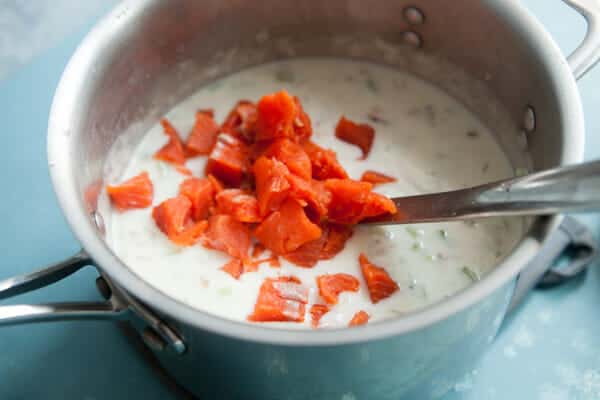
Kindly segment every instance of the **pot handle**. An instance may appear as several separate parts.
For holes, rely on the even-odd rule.
[[[127,313],[128,307],[114,295],[108,293],[106,301],[53,303],[34,305],[12,305],[0,306],[0,326],[58,320],[83,319],[115,319],[123,317]],[[84,267],[93,264],[91,258],[83,250],[66,260],[34,272],[0,281],[0,300],[12,297],[44,287],[59,281],[69,276]]]
[[[575,51],[567,58],[575,77],[578,80],[583,77],[586,73],[600,61],[600,1],[596,0],[562,0],[568,5],[573,8],[583,16],[587,22],[587,30],[586,35],[583,41]]]
[[[572,217],[565,217],[562,223],[544,244],[538,254],[518,276],[516,286],[507,311],[512,311],[521,303],[532,288],[536,287],[542,289],[551,288],[567,282],[583,273],[586,269],[596,258],[598,254],[598,246],[594,237],[587,227]]]
[[[99,291],[107,301],[54,303],[34,305],[14,305],[0,306],[0,326],[60,320],[77,320],[88,319],[113,320],[126,318],[130,311],[147,325],[142,338],[155,344],[159,342],[166,347],[172,348],[176,354],[184,354],[186,350],[186,345],[181,336],[149,309],[126,292],[111,283],[101,275],[96,281]],[[12,297],[50,285],[67,277],[86,266],[95,266],[94,262],[85,251],[81,251],[63,261],[32,273],[19,276],[0,281],[0,300]]]

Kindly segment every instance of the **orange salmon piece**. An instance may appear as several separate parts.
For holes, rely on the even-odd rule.
[[[244,271],[244,269],[242,261],[238,259],[232,259],[220,268],[223,271],[227,273],[233,277],[234,279],[238,280]]]
[[[193,222],[191,216],[192,203],[186,196],[180,195],[174,198],[167,199],[153,209],[152,216],[159,229],[174,243],[183,246],[190,246],[199,241],[207,226],[207,221]]]
[[[256,141],[270,140],[281,137],[295,138],[294,122],[299,115],[299,110],[296,102],[285,90],[279,92],[263,96],[258,103],[258,115],[256,127]]]
[[[321,230],[319,226],[311,222],[305,214],[303,209],[294,199],[289,199],[282,204],[280,209],[270,214],[256,229],[254,233],[255,237],[267,248],[276,254],[281,255],[294,251],[305,243],[315,240],[321,236]]]
[[[322,180],[335,178],[340,179],[344,179],[348,178],[348,174],[337,159],[337,155],[333,150],[325,149],[310,141],[305,141],[302,146],[311,161],[312,175],[313,179]]]
[[[247,259],[250,246],[250,231],[248,227],[231,216],[227,215],[212,215],[208,221],[208,229],[206,233],[206,238],[205,245],[216,250],[222,251],[236,258],[243,260]]]
[[[336,137],[345,142],[358,146],[362,152],[362,156],[360,159],[366,159],[372,147],[375,135],[375,131],[369,124],[358,124],[342,116],[336,127],[335,132]]]
[[[271,212],[279,208],[288,195],[290,187],[288,180],[289,172],[288,168],[281,162],[275,159],[271,159],[263,156],[256,161],[253,167],[258,205],[261,216],[265,216]]]
[[[247,141],[254,141],[255,125],[258,117],[257,112],[257,106],[252,102],[245,100],[240,100],[230,112],[221,126],[221,130],[230,134],[235,137],[243,139]]]
[[[396,182],[397,180],[396,178],[371,170],[366,170],[362,175],[360,180],[364,182],[368,182],[374,185]]]
[[[329,312],[330,308],[328,305],[320,304],[315,304],[313,305],[312,305],[309,312],[310,312],[311,316],[311,326],[316,329],[319,325],[320,320],[325,313]]]
[[[106,189],[112,204],[114,206],[119,210],[122,211],[133,209],[147,208],[152,204],[153,198],[153,185],[148,173],[145,171],[135,176],[118,185],[108,185]]]
[[[377,193],[372,192],[372,185],[367,182],[356,181],[348,179],[330,179],[325,182],[325,187],[331,194],[331,199],[328,210],[328,216],[330,220],[342,224],[355,224],[364,218],[382,215],[389,213],[395,213],[397,210],[394,202],[390,199]]]
[[[322,224],[321,228],[322,232],[321,236],[315,240],[304,244],[294,251],[284,255],[285,259],[299,266],[307,268],[314,267],[319,260],[325,260],[330,259],[342,251],[345,246],[346,241],[351,237],[353,232],[351,227],[332,224]]]
[[[205,110],[201,110],[196,113],[195,123],[186,141],[186,147],[188,154],[193,156],[200,155],[208,155],[212,150],[216,142],[216,139],[220,128],[215,121],[213,117],[213,113]]]
[[[287,179],[290,186],[290,197],[295,199],[304,207],[310,219],[317,222],[326,217],[331,197],[330,192],[325,188],[325,184],[323,182],[312,179],[306,180],[293,174],[288,174]]]
[[[397,284],[384,269],[371,263],[364,254],[361,253],[359,257],[359,261],[362,273],[367,285],[372,303],[375,304],[384,299],[389,297],[394,293],[400,289]]]
[[[206,175],[213,175],[222,182],[233,187],[239,187],[249,169],[248,159],[249,153],[248,147],[244,142],[228,133],[220,133],[217,137],[216,142],[209,156],[206,166]]]
[[[336,274],[330,274],[318,276],[316,279],[320,294],[327,304],[334,305],[338,303],[339,294],[345,291],[356,292],[360,289],[360,281],[355,277],[349,274],[341,273]]]
[[[302,284],[296,277],[281,277],[276,279],[268,278],[264,281],[260,288],[258,297],[252,314],[248,316],[248,321],[261,322],[274,322],[278,321],[303,322],[305,317],[305,306],[308,300],[308,288]]]
[[[308,180],[310,180],[312,173],[311,161],[310,159],[302,147],[288,138],[280,138],[275,141],[264,151],[263,155],[269,158],[274,158],[286,165],[289,171],[301,178]]]
[[[184,146],[177,131],[171,123],[167,119],[163,118],[160,122],[163,128],[164,133],[168,136],[169,140],[165,145],[154,154],[154,158],[159,160],[178,165],[184,165],[186,159]]]
[[[353,317],[350,321],[348,326],[350,327],[364,325],[367,323],[370,317],[368,313],[363,310],[359,310]]]
[[[214,204],[214,196],[216,191],[213,184],[209,179],[203,178],[197,178],[193,177],[185,180],[181,183],[179,188],[180,194],[184,195],[191,201],[192,207],[192,217],[196,222],[208,218],[210,209]]]
[[[225,189],[216,195],[217,209],[219,214],[227,214],[232,216],[236,219],[241,222],[251,223],[260,222],[261,218],[259,212],[258,202],[255,196],[240,189]]]

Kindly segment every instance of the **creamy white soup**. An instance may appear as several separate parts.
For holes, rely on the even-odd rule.
[[[299,59],[252,67],[205,86],[165,115],[185,138],[193,125],[196,109],[214,108],[216,121],[221,122],[239,99],[257,100],[265,94],[284,89],[299,97],[313,124],[313,139],[317,144],[334,150],[351,178],[358,179],[365,170],[374,170],[397,178],[397,182],[376,186],[375,191],[393,197],[456,189],[504,178],[514,175],[512,167],[487,127],[459,103],[439,89],[401,71],[368,63],[336,59]],[[115,253],[137,274],[163,292],[198,309],[226,318],[243,321],[251,314],[261,285],[267,277],[296,275],[309,289],[307,315],[303,323],[286,322],[260,323],[267,326],[311,328],[311,321],[308,311],[312,303],[322,303],[315,280],[319,275],[343,272],[356,276],[361,284],[358,292],[341,292],[338,304],[322,317],[319,328],[344,327],[358,310],[365,310],[370,316],[369,323],[397,317],[439,301],[470,285],[488,273],[511,250],[522,234],[523,226],[521,219],[498,218],[477,221],[382,227],[358,226],[342,252],[331,260],[321,261],[313,268],[300,268],[281,258],[281,268],[262,264],[257,272],[244,273],[237,281],[220,269],[230,258],[223,253],[200,246],[177,247],[159,230],[151,217],[152,207],[124,212],[104,211],[108,222],[107,238]],[[133,153],[122,180],[147,170],[154,185],[154,206],[178,193],[179,184],[186,178],[169,164],[154,159],[153,154],[168,140],[158,122],[148,133]],[[384,268],[400,287],[391,297],[372,305],[357,259],[362,251],[372,262]],[[367,159],[360,161],[361,149],[335,138],[334,131],[341,114],[357,122],[369,123],[376,131],[374,145]],[[187,167],[199,175],[203,171],[206,156],[187,160]]]

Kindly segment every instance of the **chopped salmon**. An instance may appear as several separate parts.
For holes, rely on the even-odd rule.
[[[269,265],[274,268],[280,268],[281,266],[281,264],[278,256],[272,256],[269,260]]]
[[[168,120],[163,118],[160,122],[163,128],[164,133],[168,136],[168,142],[154,154],[154,158],[174,164],[184,165],[186,159],[184,146],[177,131],[174,127]]]
[[[154,220],[159,229],[174,243],[183,246],[190,246],[198,242],[207,227],[207,222],[203,221],[193,222],[191,215],[192,204],[189,198],[183,195],[177,196],[166,200],[154,208],[152,214]]]
[[[317,239],[304,244],[297,249],[284,255],[284,258],[296,265],[307,268],[314,267],[319,260],[326,260],[332,258],[343,250],[346,242],[352,235],[352,227],[333,224],[322,224],[322,235]]]
[[[344,179],[348,178],[348,175],[337,159],[337,155],[333,150],[325,149],[310,141],[306,141],[302,145],[311,162],[312,176],[314,179],[321,180],[329,179],[333,178]]]
[[[281,162],[275,159],[269,158],[263,156],[256,161],[253,167],[259,210],[262,217],[273,211],[277,210],[288,195],[290,186],[287,178],[290,174],[288,168]]]
[[[365,206],[373,186],[369,183],[345,179],[328,179],[325,184],[326,188],[331,194],[331,199],[328,211],[328,218],[332,221],[343,224],[354,224],[358,222],[362,219]]]
[[[312,179],[306,180],[290,173],[287,177],[288,182],[290,186],[290,197],[297,199],[304,208],[310,219],[317,222],[326,217],[331,197],[323,182]]]
[[[188,224],[181,232],[170,237],[169,238],[172,242],[178,245],[183,246],[191,246],[199,242],[202,237],[208,226],[208,221],[203,220],[194,223]]]
[[[243,100],[238,102],[221,125],[215,123],[213,110],[198,110],[196,120],[184,146],[175,128],[165,118],[160,122],[170,141],[155,154],[155,158],[171,162],[180,173],[188,176],[180,185],[179,195],[162,203],[153,209],[153,217],[158,227],[173,242],[182,245],[190,245],[200,241],[204,246],[227,253],[233,258],[221,268],[237,280],[243,273],[256,271],[263,262],[275,267],[280,267],[279,256],[298,266],[313,267],[320,260],[329,260],[343,250],[353,231],[352,225],[363,219],[397,211],[393,200],[372,191],[374,184],[392,181],[391,177],[372,171],[365,171],[361,181],[351,180],[333,150],[323,148],[311,141],[312,124],[299,99],[281,91],[263,96],[257,104]],[[266,279],[261,288],[254,312],[248,319],[256,321],[303,321],[308,292],[297,278]],[[374,130],[367,125],[357,124],[342,117],[336,128],[336,137],[361,147],[365,158],[373,144]],[[318,284],[322,296],[329,304],[335,304],[341,291],[359,291],[359,279],[347,274],[319,275]],[[391,286],[382,284],[384,271],[365,266],[361,259],[361,267],[366,280],[374,276],[376,294],[369,288],[372,301],[379,301]],[[195,178],[185,164],[185,156],[208,155],[204,178]],[[314,312],[324,313],[330,306],[320,305]],[[152,201],[152,187],[150,182],[150,199],[144,199],[149,205]],[[266,248],[272,254],[259,258]]]
[[[348,326],[350,327],[364,325],[367,323],[370,317],[368,313],[363,310],[360,310],[354,315],[350,321]]]
[[[233,257],[243,260],[247,259],[251,240],[250,231],[248,227],[231,216],[227,215],[212,215],[208,221],[208,229],[206,233],[206,238],[205,245],[216,250],[225,252]]]
[[[175,167],[176,171],[185,176],[192,176],[192,173],[190,169],[183,165],[176,164]]]
[[[305,317],[305,306],[308,300],[308,288],[302,284],[296,277],[281,277],[276,279],[267,278],[260,287],[259,294],[252,313],[248,317],[248,321],[261,322],[275,322],[280,321],[299,322],[303,322]]]
[[[331,193],[331,199],[328,211],[328,218],[332,221],[342,224],[355,224],[364,218],[382,215],[389,213],[395,213],[397,210],[394,202],[385,196],[372,192],[372,185],[367,182],[356,181],[348,179],[331,179],[326,181],[325,185],[327,190]]]
[[[214,189],[217,194],[221,192],[221,191],[225,189],[224,184],[212,174],[207,174],[207,178],[212,184]]]
[[[219,131],[219,127],[213,118],[213,113],[202,110],[196,113],[195,123],[186,141],[186,148],[189,155],[206,155],[211,152],[216,142],[217,135]]]
[[[331,259],[343,250],[347,241],[353,236],[353,230],[351,226],[333,224],[329,223],[327,226],[327,238],[320,254],[320,260],[326,260]]]
[[[236,137],[241,138],[247,141],[252,141],[254,138],[254,133],[256,121],[258,117],[257,114],[257,107],[254,103],[244,100],[240,100],[230,112],[221,126],[221,130],[230,134]]]
[[[321,296],[328,304],[333,305],[338,303],[338,298],[340,293],[345,291],[356,292],[360,289],[360,281],[355,277],[349,274],[341,273],[336,274],[330,274],[318,276],[316,279],[319,290]]]
[[[297,116],[294,121],[293,126],[295,133],[296,138],[298,142],[303,142],[307,140],[311,137],[312,133],[312,124],[309,116],[304,110],[298,97],[294,96],[293,98],[297,108]]]
[[[400,288],[384,269],[371,263],[364,254],[360,253],[359,260],[363,277],[365,279],[369,292],[370,298],[373,304],[375,304],[384,299],[389,297]]]
[[[265,258],[252,260],[251,263],[255,268],[255,270],[257,270],[259,265],[264,263],[268,263],[271,267],[276,268],[280,267],[279,259],[278,256],[273,256]]]
[[[312,305],[309,312],[310,312],[311,316],[311,326],[316,329],[319,325],[320,320],[323,316],[325,314],[329,312],[330,308],[328,305],[322,304],[316,304]]]
[[[374,185],[396,182],[397,180],[396,178],[371,170],[366,170],[362,175],[360,180],[364,182],[368,182]]]
[[[316,239],[309,242],[305,243],[296,249],[283,255],[285,259],[298,266],[306,268],[313,268],[320,259],[321,261],[321,254],[322,250],[325,245],[327,238],[326,230],[322,230],[322,234]]]
[[[256,141],[270,140],[281,137],[295,138],[294,124],[299,114],[298,107],[295,100],[284,90],[279,92],[263,96],[258,103],[258,117],[256,127]]]
[[[305,243],[315,240],[321,236],[321,231],[320,227],[309,220],[301,206],[295,200],[289,199],[282,204],[280,209],[270,214],[256,229],[254,233],[255,237],[267,248],[276,254],[281,255],[294,251]]]
[[[244,142],[228,133],[220,133],[210,154],[206,166],[206,175],[212,174],[227,185],[234,187],[239,187],[249,169],[248,159],[249,153],[249,148]]]
[[[208,218],[210,209],[214,204],[214,198],[216,191],[212,182],[206,178],[197,178],[193,177],[185,180],[180,184],[180,194],[188,197],[192,205],[192,216],[195,221],[199,221]]]
[[[152,215],[159,229],[170,238],[175,236],[183,231],[188,226],[191,219],[191,212],[192,204],[189,198],[183,195],[179,195],[179,196],[165,200],[153,209]]]
[[[375,136],[375,131],[369,124],[359,124],[345,118],[346,117],[341,117],[336,127],[335,132],[336,137],[345,142],[358,146],[362,151],[362,155],[361,159],[365,160],[370,152]]]
[[[260,257],[261,253],[262,255],[266,249],[261,243],[257,242],[256,244],[255,242],[252,252],[252,256],[253,258],[257,258]]]
[[[258,202],[254,195],[240,189],[225,189],[216,195],[217,209],[220,214],[227,214],[232,216],[236,219],[241,222],[251,223],[260,222],[261,218],[259,213]]]
[[[288,138],[281,138],[276,140],[264,151],[263,155],[270,158],[274,158],[286,165],[290,172],[304,179],[310,180],[312,176],[311,161],[307,154],[301,146]]]
[[[232,276],[236,280],[240,278],[240,277],[244,271],[244,267],[242,261],[238,259],[232,259],[220,268],[223,271],[227,273]]]
[[[214,118],[214,109],[210,108],[208,109],[200,109],[196,112],[198,113],[202,113],[207,115],[211,117],[212,118]]]
[[[129,179],[118,185],[108,185],[106,189],[112,204],[119,210],[123,211],[131,209],[136,209],[149,207],[152,203],[153,197],[153,185],[148,173],[144,171],[136,176]]]
[[[361,216],[361,220],[366,218],[378,216],[388,214],[394,214],[399,212],[394,201],[387,197],[378,193],[372,192],[367,196],[367,201],[364,208]]]

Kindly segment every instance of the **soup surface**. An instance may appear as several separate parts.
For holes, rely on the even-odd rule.
[[[221,122],[239,99],[258,100],[262,95],[284,89],[299,97],[313,124],[313,142],[334,150],[351,178],[359,179],[365,170],[373,170],[397,178],[397,182],[376,186],[375,191],[393,197],[456,189],[513,176],[514,171],[490,132],[479,120],[459,103],[437,88],[400,71],[368,63],[336,59],[298,59],[253,67],[229,76],[204,87],[170,111],[166,116],[184,138],[193,126],[195,112],[200,109],[214,108],[216,121]],[[118,256],[141,277],[168,295],[194,307],[225,318],[244,321],[253,310],[261,285],[267,277],[296,276],[309,288],[308,310],[312,304],[322,303],[315,279],[319,275],[343,272],[355,276],[361,282],[359,292],[342,292],[336,305],[321,318],[319,328],[347,326],[356,311],[365,310],[370,316],[369,323],[391,318],[416,310],[443,299],[466,287],[486,274],[511,250],[522,234],[523,225],[520,219],[489,219],[467,223],[463,222],[384,227],[358,227],[342,252],[331,260],[321,261],[313,268],[300,268],[281,258],[280,269],[262,263],[257,272],[245,273],[237,281],[220,269],[229,259],[226,254],[200,246],[180,247],[172,243],[156,226],[151,216],[152,207],[124,212],[106,209],[109,243]],[[153,157],[154,153],[168,141],[158,122],[148,133],[132,155],[122,178],[126,179],[147,170],[154,185],[154,206],[178,193],[179,184],[186,178],[172,166]],[[359,253],[365,253],[371,262],[385,268],[400,288],[391,297],[372,305],[358,262]],[[366,160],[360,160],[361,149],[336,138],[334,134],[336,124],[342,115],[354,121],[367,123],[377,130],[373,147]],[[188,160],[186,165],[193,172],[203,171],[207,158],[202,156]],[[303,323],[283,322],[261,324],[280,327],[311,327],[309,312]]]

